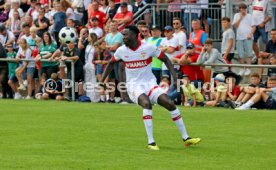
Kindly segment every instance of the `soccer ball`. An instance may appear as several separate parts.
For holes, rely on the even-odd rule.
[[[67,43],[74,42],[77,37],[76,32],[74,31],[75,30],[69,27],[64,27],[60,30],[59,34],[59,38],[62,44],[63,43]]]

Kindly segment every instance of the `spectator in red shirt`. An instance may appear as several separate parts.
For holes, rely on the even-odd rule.
[[[121,4],[121,13],[117,13],[114,17],[113,20],[117,21],[119,26],[119,31],[121,31],[127,26],[131,24],[132,24],[133,14],[132,12],[129,12],[127,8],[128,4],[124,2],[122,3]]]
[[[88,15],[89,17],[89,28],[93,28],[92,22],[91,21],[93,20],[90,20],[94,17],[97,17],[98,19],[98,25],[102,30],[104,27],[104,25],[106,21],[106,16],[103,12],[99,10],[99,2],[95,0],[92,3],[92,5],[93,11],[89,11]]]
[[[192,63],[196,63],[199,56],[200,55],[195,52],[195,48],[194,44],[189,44],[187,47],[187,48],[186,52],[178,55],[173,58],[172,57],[172,62],[179,64],[181,67],[181,73],[189,76],[190,81],[194,84],[196,88],[198,88],[202,87],[204,79],[203,71],[201,70],[200,66],[189,66],[188,64]]]
[[[222,99],[222,102],[220,103],[223,107],[227,107],[232,106],[230,107],[234,108],[232,103],[234,103],[231,101],[234,101],[239,97],[240,93],[240,86],[236,85],[236,79],[233,77],[228,77],[226,80],[226,82],[227,90]]]

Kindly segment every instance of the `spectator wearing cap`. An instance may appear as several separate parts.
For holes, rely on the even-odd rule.
[[[236,35],[237,43],[236,41],[238,54],[240,64],[245,64],[245,59],[248,59],[247,64],[251,64],[252,57],[253,43],[254,26],[252,20],[252,16],[247,11],[247,5],[243,3],[242,2],[239,6],[239,12],[234,15],[232,26],[236,29]],[[249,75],[250,73],[250,69],[240,69],[239,73],[237,74],[242,75]],[[244,73],[246,72],[247,74]]]
[[[129,11],[128,12],[127,6],[129,5],[125,2],[124,2],[122,3],[121,4],[121,12],[117,13],[114,17],[113,20],[117,21],[119,26],[119,31],[122,31],[124,28],[132,23],[133,15],[133,13]]]
[[[156,47],[160,47],[159,46],[162,40],[161,35],[161,30],[159,26],[153,25],[151,31],[152,37],[149,37],[146,41],[146,42],[156,46]],[[157,84],[159,84],[161,80],[162,68],[162,61],[157,58],[158,57],[153,57],[152,60],[152,71],[155,76],[157,80]]]
[[[180,53],[181,53],[185,52],[186,48],[186,44],[187,38],[186,34],[182,31],[181,30],[182,25],[181,20],[180,18],[175,17],[174,19],[173,17],[173,22],[174,34],[173,34],[178,40]]]
[[[269,40],[265,50],[264,53],[262,50],[260,53],[258,60],[258,64],[263,64],[263,63],[267,64],[268,62],[264,60],[270,59],[268,58],[273,56],[272,55],[276,56],[276,28],[275,28],[271,30],[270,34],[271,40]],[[258,71],[259,75],[262,76],[263,69],[261,68],[259,68]]]
[[[253,49],[257,57],[259,57],[259,52],[258,45],[257,43],[259,38],[262,37],[262,41],[265,48],[268,41],[268,32],[271,31],[272,27],[272,20],[273,16],[272,9],[270,2],[269,1],[271,0],[254,0],[252,3],[252,18],[253,24],[255,27],[254,38],[253,45]]]
[[[200,106],[204,106],[204,98],[199,89],[197,89],[191,81],[190,82],[189,76],[184,74],[182,77],[182,81],[183,85],[181,87],[182,92],[184,99],[184,106],[191,106],[195,107]]]
[[[103,35],[103,31],[99,26],[99,21],[97,17],[93,17],[91,20],[92,22],[92,28],[89,29],[89,35],[91,33],[95,33],[97,36],[99,40]]]
[[[15,37],[13,33],[7,29],[4,25],[1,25],[0,28],[0,40],[1,44],[5,47],[8,45],[13,45],[15,41]]]
[[[45,10],[44,8],[40,8],[38,12],[39,12],[38,18],[35,21],[34,19],[34,24],[38,29],[37,35],[41,38],[44,32],[47,32],[50,25],[50,21],[45,17]]]
[[[173,30],[172,26],[168,25],[164,28],[164,32],[165,36],[162,40],[159,47],[163,53],[164,53],[171,59],[175,56],[179,54],[178,47],[179,46],[177,38],[173,36]],[[162,67],[162,74],[166,74],[170,76],[170,74],[167,68],[163,62]]]
[[[93,11],[88,10],[88,14],[89,20],[88,18],[89,23],[89,27],[91,28],[93,27],[92,20],[93,17],[97,17],[98,19],[98,25],[102,30],[104,27],[105,22],[106,24],[106,16],[103,12],[99,10],[99,2],[95,0],[93,0],[92,3],[92,5]]]
[[[181,67],[181,73],[186,75],[189,76],[189,80],[194,84],[196,88],[201,88],[204,82],[204,77],[203,72],[200,67],[201,66],[189,66],[189,64],[194,63],[196,63],[200,55],[195,52],[195,47],[194,45],[190,43],[187,47],[187,49],[185,53],[182,53],[176,56],[172,59],[173,62],[179,64]]]
[[[209,101],[206,102],[206,106],[214,106],[212,107],[219,105],[224,98],[225,95],[227,91],[227,88],[225,84],[225,76],[222,74],[217,74],[214,79],[215,86],[216,86],[213,92],[212,91],[213,99],[215,100]]]
[[[122,12],[121,7],[123,6],[120,6],[124,3],[127,4],[127,10],[132,13],[133,13],[133,9],[132,5],[130,5],[128,0],[121,0],[120,3],[120,5],[117,10],[117,13],[121,13]]]

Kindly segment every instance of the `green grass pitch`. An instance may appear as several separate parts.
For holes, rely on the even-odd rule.
[[[154,136],[161,151],[151,151],[146,148],[147,140],[142,119],[141,108],[135,105],[98,104],[46,101],[26,101],[0,100],[0,169],[6,170],[13,169],[24,169],[31,170],[50,169],[65,170],[69,169],[80,170],[108,169],[129,170],[167,170],[212,169],[263,169],[276,169],[276,112],[259,110],[239,111],[217,108],[180,108],[183,117],[190,136],[201,137],[202,141],[198,146],[185,148],[175,124],[171,121],[169,113],[164,109],[155,105],[153,109]]]

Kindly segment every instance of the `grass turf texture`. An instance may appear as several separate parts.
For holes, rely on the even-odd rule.
[[[260,110],[240,111],[216,108],[180,108],[187,128],[191,136],[199,136],[204,140],[196,147],[185,148],[175,125],[171,120],[167,111],[160,107],[154,107],[154,134],[157,143],[160,147],[161,151],[151,151],[146,148],[147,141],[143,123],[141,109],[135,105],[99,104],[90,104],[48,101],[23,101],[0,100],[0,169],[117,169],[146,169],[150,170],[208,169],[274,169],[276,160],[276,126],[275,111],[264,111]]]

